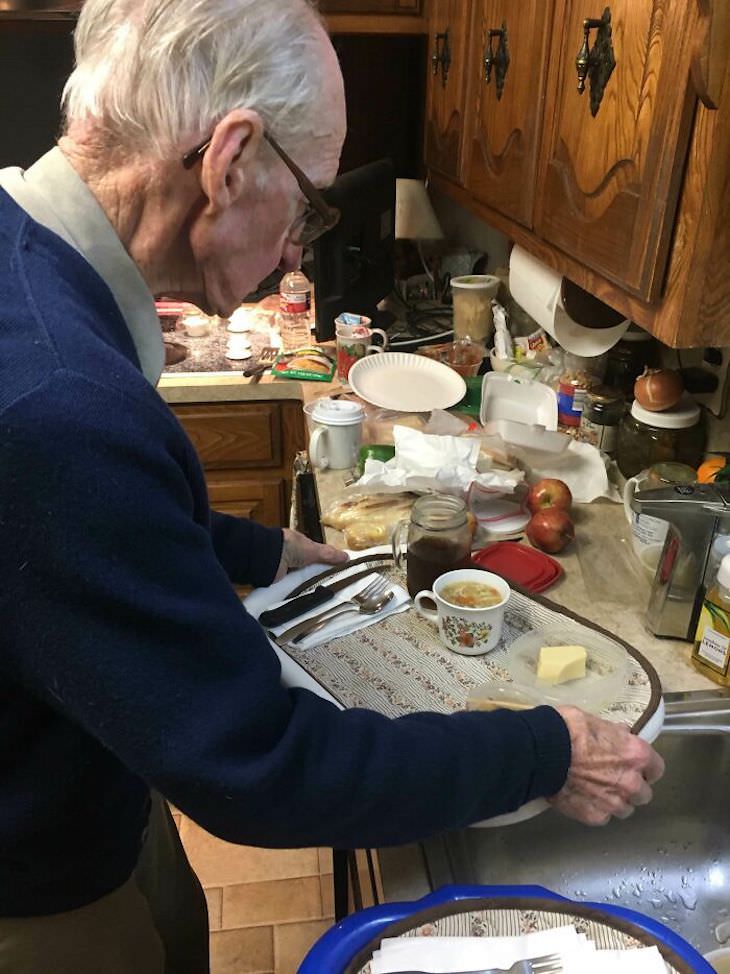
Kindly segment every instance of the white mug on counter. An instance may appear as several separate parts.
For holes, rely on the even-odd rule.
[[[503,578],[495,574],[478,569],[457,569],[440,575],[433,584],[433,589],[419,592],[414,598],[415,610],[438,626],[440,638],[445,646],[455,652],[465,655],[481,655],[495,648],[502,634],[505,607],[510,595],[510,588]],[[436,604],[436,612],[423,605],[424,601],[430,601]]]
[[[312,464],[318,468],[341,469],[349,469],[356,465],[362,440],[363,421],[365,416],[363,408],[357,403],[347,400],[324,398],[304,408],[311,421],[312,430],[309,442],[309,453]]]

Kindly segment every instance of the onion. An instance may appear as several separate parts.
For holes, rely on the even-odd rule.
[[[644,373],[636,380],[634,388],[634,396],[639,405],[650,411],[663,411],[671,408],[679,402],[684,391],[683,382],[680,374],[674,370],[645,368]]]

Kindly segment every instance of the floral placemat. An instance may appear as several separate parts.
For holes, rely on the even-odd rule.
[[[603,631],[557,605],[539,597],[513,589],[506,609],[502,637],[496,648],[484,656],[464,656],[448,650],[439,640],[436,626],[418,614],[414,608],[353,633],[335,638],[312,649],[290,646],[283,647],[288,654],[344,706],[369,708],[391,717],[424,710],[449,713],[464,709],[469,691],[476,686],[496,680],[514,682],[504,665],[509,647],[523,633],[558,622],[577,644],[587,632]],[[624,647],[630,659],[622,689],[600,715],[629,725],[638,731],[658,709],[662,689],[655,671],[644,657],[616,636],[604,633],[617,644]],[[405,585],[404,572],[394,567],[378,570],[398,584]]]
[[[544,899],[532,900],[525,898],[508,901],[495,899],[489,901],[491,907],[464,909],[468,902],[477,905],[479,901],[457,901],[438,907],[434,907],[391,925],[380,933],[349,965],[343,974],[370,974],[371,967],[369,959],[381,940],[387,937],[514,937],[571,924],[593,941],[599,950],[632,950],[654,945],[660,950],[670,974],[687,974],[692,970],[681,957],[658,940],[628,921],[615,918],[594,907],[568,903],[552,906]]]

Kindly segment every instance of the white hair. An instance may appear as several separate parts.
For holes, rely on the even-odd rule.
[[[289,147],[300,145],[312,130],[322,86],[320,18],[308,0],[85,0],[74,36],[76,65],[63,90],[62,105],[67,123],[96,121],[121,147],[165,158],[207,136],[215,123],[234,107],[254,108],[275,137]]]

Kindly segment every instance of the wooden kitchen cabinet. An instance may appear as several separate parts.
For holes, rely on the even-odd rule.
[[[549,44],[552,7],[550,0],[526,0],[518,5],[505,0],[475,0],[471,27],[472,46],[467,94],[468,118],[467,146],[465,152],[465,185],[475,198],[528,227],[532,226],[539,143],[539,128],[546,81],[546,61]]]
[[[462,121],[464,163],[462,168],[437,165],[426,141],[426,154],[432,184],[540,259],[673,347],[730,345],[730,70],[730,13],[726,0],[618,0],[593,8],[573,0],[553,0],[552,11],[527,3],[515,5],[492,0],[471,0],[470,77],[461,101],[439,116],[429,101],[427,128],[445,131],[445,117]],[[615,66],[606,81],[602,101],[591,103],[591,76],[582,95],[577,92],[576,56],[582,46],[584,17],[600,20],[608,9]],[[501,100],[492,85],[482,87],[476,82],[483,70],[485,29],[501,29],[500,16],[507,26],[510,58]],[[597,29],[589,31],[589,49],[595,48]],[[522,50],[532,50],[526,66]],[[521,7],[517,19],[511,7]]]
[[[306,449],[306,436],[302,404],[299,400],[259,401],[179,404],[172,407],[195,447],[204,469],[212,507],[222,512],[247,517],[266,526],[287,526],[289,522],[294,459],[297,452]]]
[[[336,13],[367,14],[404,14],[421,15],[422,0],[320,0],[319,9],[323,14]]]
[[[428,166],[457,182],[461,182],[461,150],[464,134],[465,112],[465,88],[468,54],[469,4],[462,0],[431,0],[429,19],[430,43],[428,67],[429,72],[425,134],[425,161]]]
[[[658,298],[663,282],[696,100],[689,74],[694,47],[688,41],[690,3],[670,0],[610,0],[610,24],[605,33],[605,55],[616,59],[599,105],[592,104],[590,89],[579,95],[575,60],[584,37],[583,20],[588,15],[601,18],[600,2],[596,13],[585,0],[569,0],[557,6],[553,28],[548,99],[552,109],[546,120],[543,157],[539,177],[535,226],[541,237],[646,301]],[[594,29],[589,43],[599,43]]]

